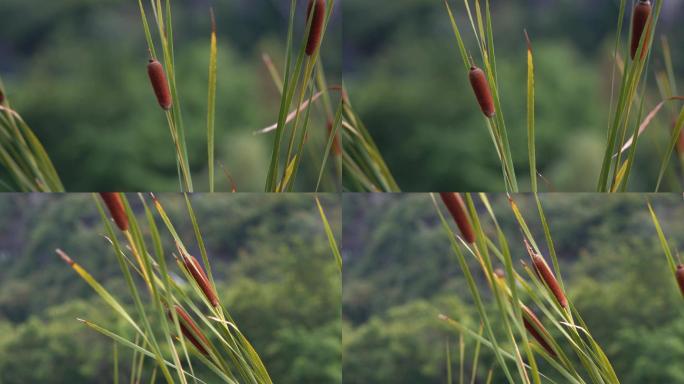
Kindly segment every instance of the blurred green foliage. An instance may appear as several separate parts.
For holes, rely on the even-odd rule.
[[[341,383],[341,279],[312,196],[308,195],[196,195],[191,198],[208,251],[219,292],[238,325],[254,345],[267,367],[274,382],[298,384]],[[101,299],[66,265],[54,254],[54,248],[61,247],[105,285],[122,303],[132,303],[111,247],[102,236],[104,229],[90,195],[72,195],[9,194],[0,197],[0,383],[111,383],[113,372],[113,342],[82,325],[76,318],[89,319],[134,338],[127,324],[116,317]],[[161,194],[159,198],[192,253],[199,254],[181,195]],[[340,202],[336,195],[322,195],[321,200],[335,233],[340,234]],[[121,378],[129,378],[132,354],[125,347],[119,347]],[[212,381],[214,376],[200,364],[194,364],[195,372]],[[168,258],[173,250],[173,242],[165,235],[164,245]],[[136,196],[130,193],[129,199],[137,210],[141,208]],[[152,363],[146,360],[147,374],[151,373]]]
[[[344,75],[352,101],[370,131],[403,191],[504,191],[498,158],[462,67],[457,45],[443,1],[397,0],[387,3],[346,0],[343,9],[345,18],[355,22],[344,30]],[[532,41],[535,62],[537,155],[538,169],[548,182],[539,181],[541,190],[594,191],[598,180],[608,122],[612,61],[618,14],[618,1],[560,0],[491,1],[500,92],[511,148],[521,187],[529,189],[526,116],[526,49],[523,29],[527,29]],[[630,181],[632,191],[650,191],[654,189],[664,143],[668,138],[672,115],[663,112],[640,142],[637,160]],[[660,22],[652,64],[648,69],[651,88],[646,104],[647,112],[660,101],[652,73],[664,69],[660,44],[660,34],[668,35],[678,79],[684,74],[684,51],[678,48],[684,39],[684,31],[678,28],[684,9],[679,2],[666,2]],[[469,50],[478,63],[479,57],[463,2],[451,0],[451,4]],[[663,190],[682,190],[681,180],[668,178]]]
[[[137,2],[79,0],[57,1],[27,0],[3,0],[0,4],[0,70],[13,103],[42,141],[69,191],[117,190],[174,191],[179,190],[173,149],[166,120],[155,99],[146,74],[148,54]],[[202,1],[173,2],[173,14],[177,78],[186,131],[191,168],[196,179],[197,190],[207,190],[206,120],[210,22],[209,7],[214,6],[218,31],[218,72],[216,118],[216,158],[234,178],[240,191],[263,191],[273,139],[268,135],[253,135],[254,131],[277,121],[280,97],[261,59],[262,52],[269,53],[278,67],[282,68],[290,2],[243,0],[217,3]],[[341,29],[338,22],[332,22],[321,52],[330,84],[340,83]],[[302,188],[313,189],[321,159],[307,160],[298,180]],[[323,120],[315,117],[311,134],[322,147],[327,134]],[[217,165],[217,190],[230,191],[231,184]]]
[[[458,334],[436,318],[442,312],[477,331],[480,321],[467,286],[429,196],[425,194],[375,195],[347,195],[343,197],[344,248],[346,257],[343,281],[343,334],[345,383],[446,383],[446,342],[450,342],[453,372],[459,372]],[[684,206],[681,195],[636,195],[604,196],[593,194],[550,194],[541,197],[557,251],[566,288],[571,299],[612,362],[622,383],[684,383],[680,364],[684,356],[684,302],[661,248],[646,205],[647,197],[652,201],[673,248],[684,249]],[[527,258],[522,242],[522,236],[504,194],[489,195],[498,219],[509,241],[516,267]],[[516,200],[544,254],[548,255],[534,200],[528,195],[516,195]],[[483,345],[477,373],[482,383],[490,367],[496,366],[494,354]],[[475,343],[466,335],[465,374],[470,378]],[[482,274],[475,272],[491,314],[497,311]],[[485,230],[494,237],[494,229],[482,205],[478,203]],[[494,368],[494,382],[506,382],[502,372]],[[553,375],[553,368],[542,364],[542,373]],[[480,271],[473,260],[472,271]],[[501,333],[502,323],[494,323]]]

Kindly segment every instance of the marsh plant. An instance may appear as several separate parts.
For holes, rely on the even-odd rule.
[[[508,199],[523,240],[509,238],[503,231],[486,195],[465,195],[465,199],[456,193],[442,193],[441,197],[459,229],[455,234],[434,195],[433,201],[443,227],[449,238],[452,250],[466,279],[470,294],[478,312],[482,326],[480,330],[470,329],[456,319],[441,314],[439,318],[462,335],[476,339],[477,350],[482,347],[491,349],[495,357],[495,366],[488,375],[491,381],[493,369],[501,370],[508,383],[539,383],[546,382],[583,383],[619,383],[618,378],[602,346],[595,340],[577,308],[567,296],[550,229],[540,199],[535,196],[538,213],[544,232],[548,256],[543,254],[540,240],[534,237],[513,197]],[[521,269],[511,251],[511,245],[520,240],[524,245],[527,255],[521,261]],[[485,221],[493,225],[493,234],[484,231]],[[478,282],[479,276],[484,276],[484,283]],[[452,379],[449,367],[449,384]],[[488,300],[493,300],[493,306],[489,305]],[[494,331],[501,328],[503,332]]]
[[[655,50],[654,38],[664,0],[620,0],[617,12],[617,24],[611,83],[611,97],[603,158],[596,190],[600,192],[617,192],[627,190],[630,173],[636,160],[637,145],[640,137],[652,124],[665,104],[672,104],[665,126],[672,129],[662,129],[653,133],[664,142],[659,161],[660,167],[653,190],[659,191],[665,181],[672,182],[672,188],[681,188],[681,177],[664,179],[673,172],[672,155],[682,141],[681,132],[684,121],[684,109],[676,110],[676,102],[684,99],[676,94],[676,85],[669,45],[666,38],[662,37],[662,53],[664,66],[654,71],[661,99],[654,103],[649,96],[649,66]],[[463,63],[463,74],[469,77],[474,93],[473,108],[479,107],[482,111],[486,127],[494,145],[501,166],[502,178],[506,192],[518,192],[520,188],[508,136],[520,134],[506,121],[501,101],[501,86],[498,73],[493,28],[497,21],[493,20],[489,0],[464,0],[465,19],[470,28],[463,28],[460,24],[458,14],[448,0],[443,0],[445,5]],[[547,180],[537,168],[535,142],[535,72],[532,44],[527,32],[520,26],[521,35],[526,41],[527,70],[526,99],[528,158],[530,184],[529,191],[538,192],[538,180]],[[472,40],[464,33],[466,29],[472,30]]]
[[[194,245],[182,241],[169,216],[156,196],[137,195],[139,216],[132,208],[124,193],[102,193],[94,198],[104,226],[106,239],[111,246],[127,286],[130,297],[118,298],[64,250],[58,249],[57,253],[100,297],[123,322],[126,327],[115,330],[86,319],[79,319],[85,326],[113,340],[116,352],[121,347],[130,349],[134,353],[130,382],[138,382],[143,377],[152,377],[151,382],[184,383],[240,383],[271,384],[272,380],[258,352],[243,333],[216,289],[215,279],[207,250],[189,197],[185,194],[185,206],[195,237]],[[318,211],[333,257],[341,274],[342,260],[334,233],[318,197],[311,203]],[[113,355],[115,371],[113,381],[119,383],[119,353]],[[199,249],[199,257],[190,254],[188,248]],[[167,233],[163,234],[157,224],[160,219]],[[169,256],[167,248],[175,250]],[[169,238],[172,245],[162,240]]]

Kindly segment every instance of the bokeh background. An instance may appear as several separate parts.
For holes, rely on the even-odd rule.
[[[344,382],[352,384],[379,383],[405,384],[446,382],[445,342],[451,343],[454,375],[459,373],[458,334],[436,318],[441,312],[475,330],[479,328],[480,320],[465,279],[428,194],[357,194],[343,196],[344,249],[345,265],[343,280],[343,314]],[[602,196],[595,194],[547,194],[541,196],[568,295],[611,361],[622,383],[684,383],[681,363],[684,359],[684,301],[662,250],[647,207],[647,199],[651,200],[673,249],[684,250],[684,202],[680,194]],[[515,267],[520,270],[519,260],[529,260],[522,243],[522,236],[504,194],[493,194],[488,197],[510,244]],[[531,195],[516,195],[515,199],[535,238],[545,239],[534,199]],[[496,365],[493,353],[482,345],[478,382],[484,382],[487,369]],[[482,273],[474,273],[480,284],[490,314],[497,310]],[[474,344],[466,335],[465,373],[470,377]],[[507,382],[500,370],[495,368],[494,383]],[[542,372],[553,377],[554,369],[541,365]],[[483,220],[487,232],[494,235],[490,220]],[[482,205],[475,200],[482,215],[487,215]],[[544,240],[540,242],[544,255],[548,255]],[[474,260],[470,266],[473,271],[480,271]]]
[[[305,384],[341,383],[341,331],[340,320],[341,280],[313,196],[304,194],[283,196],[267,195],[196,195],[191,198],[217,281],[218,293],[240,327],[263,359],[275,383]],[[50,195],[46,194],[5,194],[0,197],[0,384],[46,383],[113,383],[113,341],[82,325],[76,318],[88,319],[123,333],[129,328],[77,274],[56,256],[54,249],[60,247],[85,268],[123,303],[133,305],[111,246],[103,237],[104,228],[92,197],[87,194]],[[191,253],[199,254],[182,195],[161,193],[160,199]],[[340,201],[337,195],[322,195],[321,200],[337,238],[341,235]],[[119,348],[121,375],[125,382],[129,378],[131,354],[123,345]],[[159,218],[157,223],[164,238],[164,248],[168,258],[175,247]],[[202,371],[201,364],[193,364],[195,371],[209,383],[219,382],[212,373]],[[141,209],[136,195],[128,195],[135,210]],[[146,372],[150,375],[152,363],[146,360]]]
[[[386,1],[344,0],[344,19],[353,21],[344,24],[344,77],[352,101],[376,141],[404,191],[504,191],[504,186],[497,156],[467,79],[443,0],[400,0]],[[595,191],[600,169],[608,122],[612,60],[620,1],[568,0],[491,0],[496,53],[502,100],[513,156],[521,185],[529,189],[526,129],[526,50],[523,29],[527,28],[533,44],[535,59],[537,112],[536,116],[538,169],[551,185],[540,181],[542,190],[577,191]],[[679,112],[679,103],[663,111],[640,142],[635,166],[630,179],[630,190],[653,192],[663,145],[669,134],[673,111]],[[665,1],[656,36],[656,48],[648,73],[651,90],[645,104],[648,111],[660,101],[652,74],[663,69],[660,35],[668,36],[677,78],[684,76],[684,30],[680,28],[684,5],[682,1]],[[464,38],[475,58],[479,59],[463,2],[450,0]],[[673,174],[668,174],[663,190],[681,191],[684,186]],[[681,175],[681,169],[673,162],[673,171]]]
[[[167,124],[150,87],[146,72],[148,53],[137,1],[107,0],[3,0],[0,4],[0,72],[14,107],[22,114],[44,144],[69,191],[117,190],[174,191],[179,190],[173,148]],[[239,191],[263,191],[274,138],[268,135],[254,136],[252,132],[276,122],[280,103],[278,92],[262,62],[262,52],[270,54],[278,67],[282,69],[290,2],[279,0],[245,0],[227,1],[189,0],[172,2],[174,27],[177,79],[186,130],[191,167],[199,190],[207,190],[206,120],[210,25],[209,8],[214,7],[218,31],[218,73],[216,115],[216,157],[232,175]],[[339,82],[341,71],[341,14],[336,9],[320,53],[331,85]],[[300,189],[313,190],[321,162],[305,161],[298,177]],[[312,139],[320,141],[321,153],[326,134],[324,120],[313,112]],[[297,39],[302,35],[306,1],[299,1]],[[229,191],[231,186],[217,165],[217,190]]]

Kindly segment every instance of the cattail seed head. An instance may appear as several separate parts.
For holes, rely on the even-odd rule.
[[[194,256],[190,255],[185,255],[182,260],[184,265],[186,269],[193,277],[202,291],[213,307],[218,307],[219,303],[218,298],[213,289],[204,271],[199,262]]]
[[[645,29],[646,32],[640,56],[640,59],[643,59],[648,51],[648,48],[650,36],[650,23],[649,18],[652,11],[651,0],[639,0],[634,9],[632,23],[632,31],[630,51],[631,58],[634,60],[643,34]]]
[[[471,66],[469,74],[469,79],[477,100],[483,113],[489,118],[493,117],[496,114],[493,100],[487,79],[483,70],[475,66]]]
[[[169,110],[172,105],[172,100],[166,76],[163,67],[159,61],[152,59],[151,58],[147,67],[148,75],[159,104],[164,110]]]
[[[309,17],[314,6],[315,5],[313,12],[309,34],[305,52],[309,56],[313,55],[320,43],[325,17],[325,0],[309,0],[307,8],[307,24],[309,21]]]
[[[465,241],[470,244],[475,244],[475,236],[467,214],[466,206],[460,194],[451,192],[442,192],[440,196],[456,223]]]
[[[535,339],[551,356],[556,357],[557,355],[553,349],[542,335],[540,331],[548,335],[548,333],[543,325],[531,309],[524,305],[522,305],[523,315],[523,322],[526,329]]]
[[[204,345],[209,345],[209,341],[204,335],[190,316],[182,307],[175,305],[175,310],[179,320],[179,326],[184,337],[189,341],[204,355],[209,355]],[[169,319],[173,319],[170,313],[168,313]]]
[[[128,220],[121,198],[119,194],[114,192],[102,192],[100,194],[117,226],[121,231],[127,231],[129,225]]]
[[[551,270],[543,258],[537,254],[526,244],[530,253],[536,272],[543,282],[544,281],[547,286],[552,292],[560,305],[565,309],[568,305],[567,299],[558,282]]]
[[[678,265],[676,271],[676,279],[681,291],[681,292],[684,297],[684,265]]]
[[[333,139],[332,148],[331,150],[334,156],[340,156],[342,152],[342,150],[339,139],[339,134],[336,134]],[[333,132],[333,121],[329,119],[328,118],[327,125],[328,135],[331,135]]]
[[[0,88],[0,104],[3,104],[4,102],[5,97],[3,92]]]

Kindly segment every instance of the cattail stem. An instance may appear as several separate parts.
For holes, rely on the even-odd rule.
[[[548,333],[543,325],[531,309],[524,305],[522,305],[523,315],[523,322],[526,329],[545,350],[553,357],[557,357],[557,355],[551,346],[546,340],[542,334],[548,335]]]
[[[474,244],[476,239],[474,234],[473,229],[468,217],[464,201],[459,193],[447,192],[441,192],[440,196],[452,216],[460,231],[465,241],[470,244]]]
[[[117,226],[121,231],[127,231],[129,226],[128,219],[123,205],[119,194],[114,192],[102,192],[100,194]]]
[[[635,6],[633,13],[631,42],[630,51],[631,58],[634,60],[643,34],[645,33],[643,44],[640,54],[640,59],[643,60],[649,50],[649,46],[651,23],[649,19],[651,15],[652,9],[651,0],[640,0]]]
[[[676,271],[675,276],[681,292],[684,297],[684,265],[679,264],[681,265],[678,265]]]
[[[325,0],[309,0],[307,8],[307,24],[309,21],[309,17],[313,17],[311,23],[305,52],[309,56],[313,55],[319,46],[321,39],[325,17]],[[312,7],[313,8],[313,14],[312,15]]]
[[[208,352],[204,345],[209,346],[209,342],[196,324],[185,310],[176,304],[175,309],[179,319],[179,325],[183,336],[195,346],[199,352],[208,357]],[[169,318],[173,319],[170,313],[168,313]]]
[[[218,298],[214,290],[198,260],[193,255],[183,255],[182,261],[187,271],[189,272],[213,307],[218,307],[219,303]]]
[[[152,59],[151,58],[147,67],[148,75],[159,104],[164,110],[169,110],[172,105],[172,100],[166,76],[163,67],[159,61]]]
[[[561,307],[567,308],[568,304],[567,299],[556,278],[545,260],[533,250],[526,240],[525,244],[533,262],[536,271],[541,280],[542,280],[551,291],[556,298]]]
[[[489,118],[493,117],[496,113],[492,96],[486,76],[483,70],[475,66],[471,66],[469,74],[469,79],[479,105],[484,115]]]

